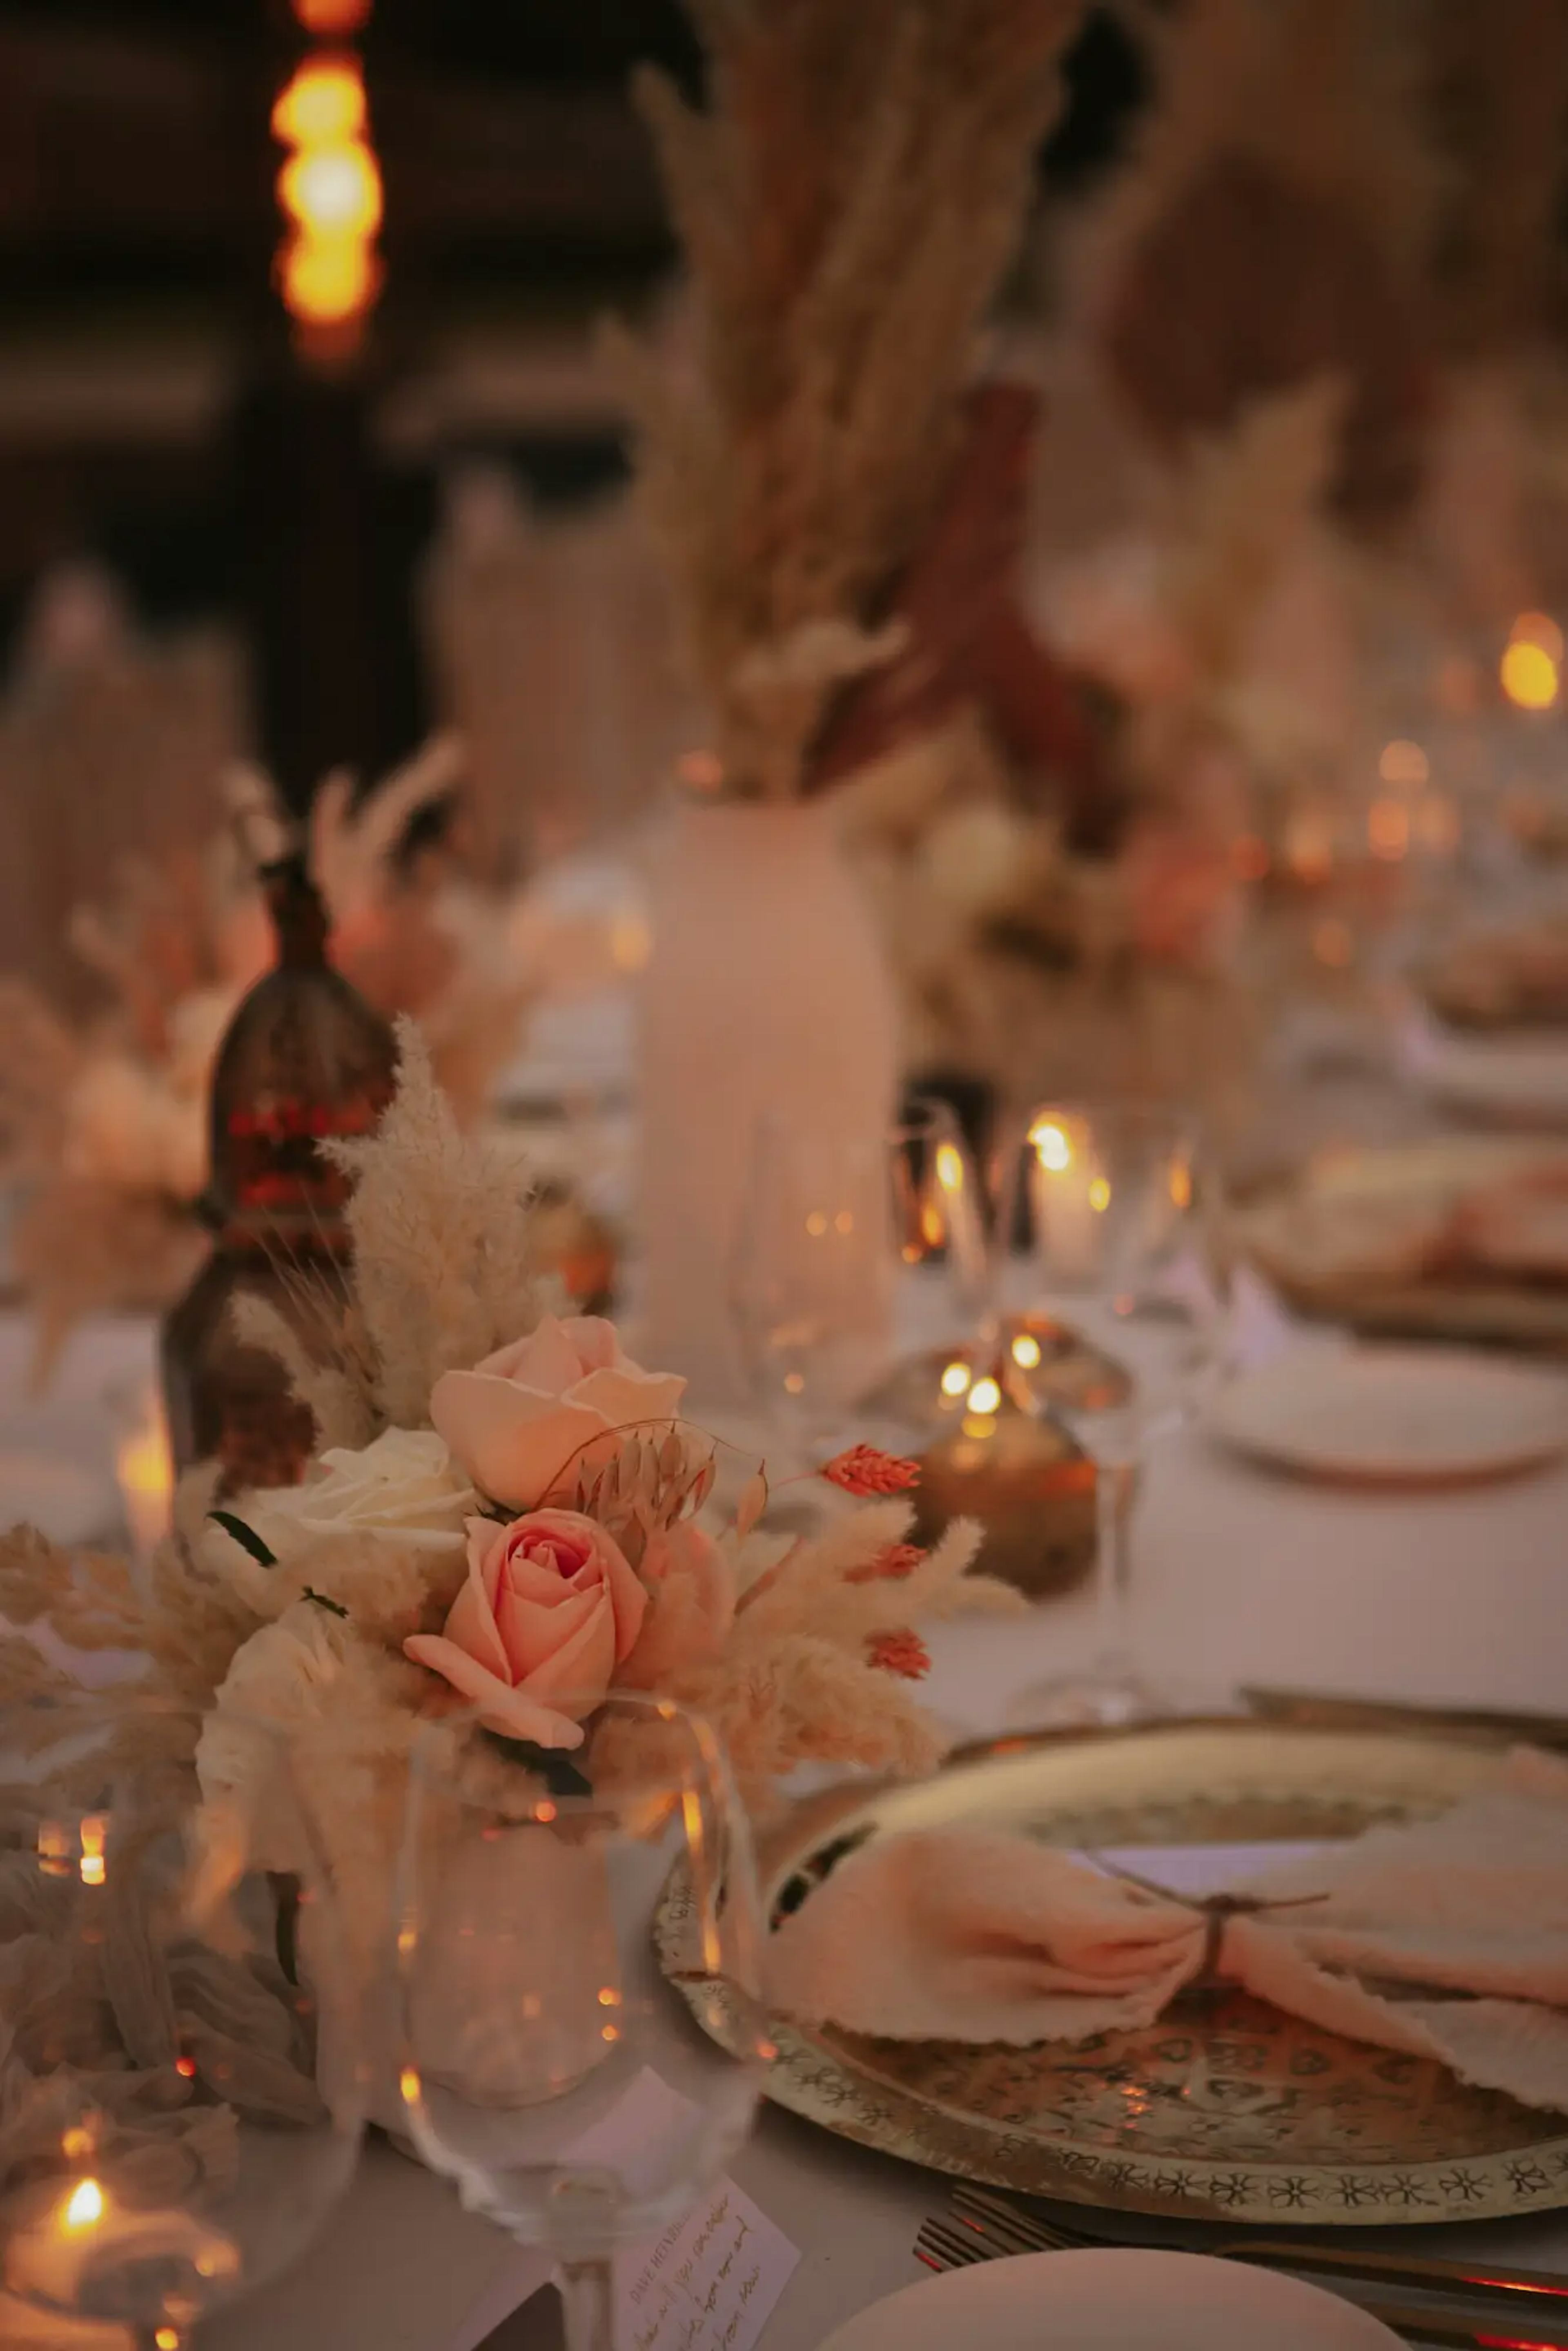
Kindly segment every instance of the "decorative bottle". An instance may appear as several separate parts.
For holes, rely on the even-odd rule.
[[[210,1258],[164,1322],[161,1358],[176,1469],[214,1457],[222,1465],[224,1490],[297,1482],[313,1447],[309,1410],[292,1395],[282,1364],[235,1331],[233,1306],[245,1294],[264,1299],[284,1316],[310,1354],[329,1351],[346,1296],[348,1178],[319,1149],[323,1138],[361,1136],[373,1126],[394,1091],[396,1050],[392,1029],[327,961],[327,914],[301,856],[291,855],[263,870],[277,939],[277,964],[243,999],[219,1048],[211,1087],[209,1186],[203,1207],[215,1237]]]

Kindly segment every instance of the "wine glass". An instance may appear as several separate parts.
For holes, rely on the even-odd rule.
[[[746,2138],[771,2049],[759,2001],[762,1930],[747,1823],[718,1741],[705,1721],[668,1702],[621,1692],[597,1701],[551,1703],[592,1721],[583,1747],[554,1763],[550,1793],[476,1717],[451,1718],[428,1727],[413,1754],[397,1907],[401,2090],[409,2133],[423,2158],[455,2180],[465,2205],[557,2255],[571,2351],[612,2351],[613,2253],[681,2221]],[[654,1938],[677,1920],[689,1963],[679,1966],[682,1992],[664,1980]]]
[[[1086,1673],[1028,1687],[1013,1702],[1013,1718],[1038,1725],[1124,1723],[1159,1711],[1158,1696],[1137,1669],[1130,1629],[1131,1516],[1140,1467],[1149,1446],[1181,1424],[1217,1358],[1223,1314],[1219,1285],[1203,1225],[1196,1122],[1180,1111],[1144,1102],[1045,1103],[1031,1113],[1007,1161],[998,1244],[1005,1286],[1021,1277],[1029,1308],[1026,1399],[1066,1425],[1096,1464],[1098,1655]]]
[[[979,1316],[989,1275],[979,1181],[958,1123],[945,1103],[918,1100],[879,1138],[834,1145],[792,1134],[770,1117],[761,1122],[732,1278],[733,1307],[755,1401],[761,1414],[794,1434],[802,1450],[834,1446],[857,1407],[917,1419],[938,1400],[936,1355],[945,1362]],[[914,1374],[888,1378],[890,1359]]]
[[[46,1702],[8,1706],[0,1732],[0,2012],[10,2040],[0,2139],[0,2288],[13,2307],[121,2328],[141,2351],[183,2351],[197,2319],[281,2271],[303,2250],[352,2177],[370,2078],[336,1901],[285,1742],[267,1724],[228,1718],[251,1759],[251,1786],[280,1876],[252,1865],[239,1844],[198,1837],[198,1792],[188,1765],[189,1712],[116,1692],[110,1719],[85,1731],[80,1707]]]

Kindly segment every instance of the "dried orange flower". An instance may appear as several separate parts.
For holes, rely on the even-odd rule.
[[[873,1635],[868,1641],[866,1651],[868,1662],[874,1667],[912,1680],[923,1678],[929,1671],[931,1660],[923,1640],[912,1628],[902,1628]]]
[[[908,1490],[918,1483],[921,1473],[919,1463],[912,1458],[892,1455],[865,1445],[855,1445],[825,1464],[819,1473],[826,1479],[856,1497],[888,1496]]]
[[[909,1576],[926,1556],[923,1550],[910,1543],[899,1543],[888,1547],[868,1564],[848,1571],[844,1581],[851,1583],[865,1583],[876,1580],[901,1580]]]

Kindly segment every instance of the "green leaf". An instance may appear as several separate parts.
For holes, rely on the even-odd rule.
[[[307,1585],[302,1589],[302,1597],[328,1611],[337,1617],[346,1620],[350,1613],[346,1607],[333,1599]]]
[[[277,1564],[277,1556],[254,1529],[230,1511],[215,1509],[208,1512],[209,1519],[217,1523],[255,1560],[264,1567],[270,1568]]]
[[[486,1729],[482,1736],[507,1759],[543,1779],[550,1794],[568,1797],[592,1796],[591,1783],[564,1750],[545,1748],[535,1742],[517,1739]]]

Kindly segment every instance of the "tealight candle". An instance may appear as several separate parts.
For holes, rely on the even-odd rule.
[[[1029,1132],[1028,1193],[1031,1217],[1038,1233],[1049,1236],[1050,1259],[1057,1275],[1071,1282],[1091,1280],[1101,1249],[1100,1217],[1109,1204],[1109,1186],[1099,1167],[1083,1121],[1052,1111],[1039,1115]]]

